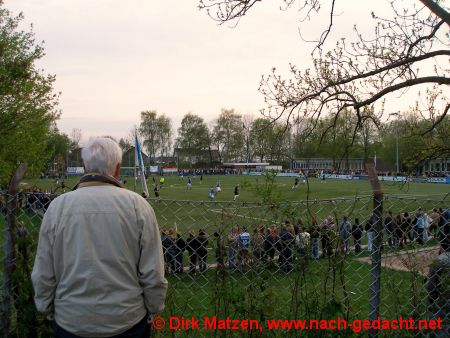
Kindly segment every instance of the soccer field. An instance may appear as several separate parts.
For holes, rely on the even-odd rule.
[[[204,175],[201,184],[199,176],[193,177],[191,190],[187,190],[187,178],[182,179],[177,176],[165,176],[165,182],[160,190],[161,199],[191,201],[208,201],[208,193],[211,186],[215,189],[216,181],[220,181],[222,191],[216,195],[215,201],[232,201],[235,184],[240,184],[240,195],[237,201],[244,202],[261,202],[265,192],[270,190],[275,200],[282,201],[290,201],[339,198],[371,195],[371,189],[369,181],[361,180],[343,180],[329,179],[324,183],[317,179],[313,178],[309,180],[308,185],[299,185],[298,190],[293,190],[294,178],[277,177],[271,186],[263,176],[226,175],[222,176],[216,175]],[[423,199],[442,200],[450,193],[450,185],[423,183],[403,183],[381,182],[384,193],[401,197],[415,197]],[[57,186],[54,180],[40,179],[33,179],[24,181],[23,188],[39,187],[43,189],[53,189]],[[64,180],[68,190],[74,186],[78,179],[74,177]],[[152,178],[148,177],[147,181],[150,199],[154,199]],[[133,178],[125,178],[127,189],[134,190]],[[138,193],[142,192],[140,178],[136,183]],[[159,176],[155,176],[156,181],[159,182]],[[57,192],[61,192],[60,188]]]
[[[307,185],[299,185],[298,191],[292,189],[294,178],[278,177],[272,181],[262,177],[238,175],[210,176],[206,174],[200,184],[200,176],[192,178],[192,188],[187,190],[187,178],[183,179],[177,176],[165,176],[165,182],[160,190],[161,202],[156,204],[154,197],[152,176],[148,178],[149,200],[155,211],[162,230],[174,226],[183,234],[190,230],[207,229],[227,232],[232,224],[252,227],[282,222],[287,219],[294,223],[299,218],[308,224],[313,216],[320,222],[324,217],[331,216],[338,221],[345,215],[353,219],[358,217],[362,221],[366,220],[372,212],[373,205],[369,181],[353,181],[328,179],[325,183],[315,179],[310,179]],[[382,182],[382,187],[385,194],[384,211],[391,210],[395,213],[413,212],[420,208],[426,211],[439,206],[447,207],[447,196],[450,192],[450,185],[417,183],[406,184],[386,182]],[[37,186],[47,190],[56,188],[55,180],[37,180],[28,180],[26,187]],[[215,188],[217,179],[220,181],[222,191],[216,195],[213,202],[207,198],[211,186]],[[237,202],[233,202],[233,192],[236,184],[240,184],[240,193]],[[67,191],[76,184],[78,178],[72,178],[65,181]],[[126,188],[134,190],[133,178],[126,178]],[[136,183],[138,193],[142,192],[140,178]],[[160,177],[155,177],[157,183]],[[59,188],[56,192],[63,192]]]

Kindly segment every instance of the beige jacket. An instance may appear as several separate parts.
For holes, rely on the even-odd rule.
[[[32,275],[32,280],[35,291],[35,301],[38,311],[47,314],[53,314],[57,323],[69,332],[81,336],[103,337],[120,334],[135,325],[145,316],[146,312],[155,313],[163,310],[167,286],[167,282],[164,276],[164,266],[161,239],[155,214],[147,201],[137,194],[128,190],[110,185],[101,184],[97,186],[86,186],[60,196],[51,203],[43,219],[40,231],[38,247]]]

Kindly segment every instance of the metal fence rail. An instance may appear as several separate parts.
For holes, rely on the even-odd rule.
[[[300,336],[299,331],[235,331],[213,330],[203,331],[169,330],[170,317],[200,318],[216,316],[217,318],[256,319],[263,323],[268,319],[335,319],[339,317],[348,321],[371,318],[395,319],[399,318],[430,319],[446,311],[425,284],[430,265],[438,255],[440,241],[445,235],[447,201],[407,197],[386,196],[374,205],[373,196],[356,196],[352,198],[275,203],[203,202],[165,200],[150,202],[158,218],[164,251],[166,274],[169,286],[165,312],[161,314],[167,325],[163,330],[153,332],[157,336]],[[41,220],[47,206],[55,196],[44,194],[31,193],[12,195],[0,194],[0,222],[3,247],[2,336],[19,337],[50,337],[52,331],[50,323],[35,312],[30,277]],[[346,331],[304,331],[300,335],[321,336],[355,336],[366,335],[391,336],[393,331],[355,332],[349,327]],[[426,337],[431,331],[396,331],[395,336],[409,336]],[[393,219],[389,221],[389,212]]]

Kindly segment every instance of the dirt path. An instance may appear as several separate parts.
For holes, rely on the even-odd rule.
[[[397,253],[390,253],[382,255],[382,267],[387,268],[403,271],[417,271],[424,276],[428,276],[429,267],[431,263],[438,255],[439,250],[439,246],[430,247],[412,250],[396,252]],[[367,263],[371,264],[371,257],[363,257],[356,260]]]

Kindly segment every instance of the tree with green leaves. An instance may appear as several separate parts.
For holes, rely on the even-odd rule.
[[[141,121],[139,131],[143,139],[143,145],[147,150],[150,161],[153,162],[156,156],[156,152],[159,146],[158,128],[157,119],[157,110],[151,110],[149,111],[145,111],[141,112]]]
[[[267,160],[270,155],[270,140],[273,139],[273,129],[270,120],[263,118],[257,118],[252,122],[250,130],[250,144],[252,151],[260,162]]]
[[[157,153],[159,152],[161,156],[168,154],[171,147],[171,139],[172,133],[171,128],[171,120],[163,114],[158,116],[158,112],[155,110],[141,112],[141,121],[139,131],[143,139],[143,144],[147,151],[151,162],[154,164]]]
[[[299,121],[296,125],[296,130],[292,137],[293,137],[292,145],[294,158],[307,158],[320,157],[318,150],[319,142],[316,142],[321,139],[321,134],[317,127],[317,121],[310,118],[306,118]]]
[[[308,118],[303,120],[299,128],[294,136],[294,157],[301,158],[329,158],[332,162],[333,167],[338,169],[344,166],[345,163],[348,168],[350,158],[363,158],[365,151],[368,156],[377,134],[377,129],[373,130],[373,125],[367,126],[368,121],[359,129],[354,130],[357,122],[356,118],[349,110],[345,110],[337,117],[327,116],[316,120]]]
[[[388,135],[384,134],[383,136],[388,138],[390,142],[382,142],[384,147],[391,147],[390,153],[394,155],[393,147],[396,140],[399,144],[399,153],[401,157],[400,168],[407,172],[414,172],[420,165],[429,160],[440,158],[450,158],[450,118],[446,116],[436,125],[434,120],[429,118],[425,118],[421,115],[419,107],[417,105],[409,111],[402,113],[397,120],[394,121],[391,127],[396,133],[393,140],[392,134]],[[434,106],[434,102],[430,102],[430,106]]]
[[[189,163],[193,163],[193,157],[200,155],[204,151],[208,149],[210,144],[209,139],[209,133],[207,125],[201,117],[190,112],[189,112],[182,119],[180,128],[178,130],[178,136],[176,140],[176,147],[181,148],[189,157]]]
[[[367,163],[369,158],[375,155],[375,146],[377,143],[379,136],[379,129],[381,124],[379,119],[374,112],[372,107],[366,107],[363,109],[365,118],[360,125],[358,136],[359,141],[357,141],[357,145],[360,145],[362,152],[362,157],[365,165]],[[353,117],[354,124],[358,122],[354,116]],[[350,132],[355,129],[354,125]]]
[[[33,31],[20,31],[19,25],[23,15],[14,16],[6,9],[0,0],[0,153],[0,183],[6,183],[11,177],[19,163],[28,163],[28,173],[39,173],[51,155],[51,151],[47,146],[48,137],[54,122],[60,115],[57,109],[58,99],[58,94],[54,94],[53,87],[55,76],[46,74],[36,66],[36,62],[44,56],[43,46],[35,42]]]
[[[67,165],[70,167],[79,167],[83,165],[81,155],[81,149],[82,151],[81,145],[82,133],[81,129],[77,128],[73,128],[69,133],[70,145],[68,156]]]
[[[214,138],[214,144],[219,151],[223,162],[234,161],[240,161],[245,156],[243,151],[244,147],[244,134],[242,116],[232,109],[222,109],[213,130]]]
[[[39,173],[47,163],[59,142],[52,143],[51,139],[55,132],[54,123],[60,114],[57,110],[58,94],[53,93],[54,76],[46,74],[35,65],[44,55],[43,47],[35,41],[33,31],[22,31],[19,27],[23,15],[14,16],[2,5],[4,1],[0,0],[0,186],[9,183],[6,213],[2,227],[4,254],[2,274],[2,306],[1,331],[3,337],[49,337],[49,323],[44,321],[42,316],[36,313],[33,301],[33,292],[31,282],[30,269],[34,246],[30,239],[29,226],[20,223],[17,214],[19,183],[27,168],[29,174]],[[11,327],[10,323],[16,323],[15,328]]]
[[[157,135],[160,155],[161,159],[165,156],[168,156],[171,149],[172,143],[172,122],[170,118],[163,114],[158,117],[156,121],[157,129]]]
[[[61,133],[57,127],[55,123],[51,128],[47,138],[47,150],[49,154],[51,154],[46,166],[47,172],[61,176],[66,172],[67,161],[69,152],[71,147],[71,141],[69,137],[65,133]]]
[[[277,122],[272,123],[272,130],[269,134],[269,159],[271,163],[276,164],[282,164],[288,160],[290,156],[290,136],[291,130],[281,123]]]
[[[127,138],[120,138],[119,142],[118,143],[120,147],[121,148],[123,153],[127,152],[129,150],[133,147],[133,141],[132,141]]]

